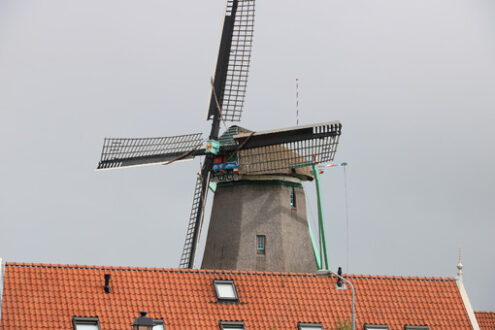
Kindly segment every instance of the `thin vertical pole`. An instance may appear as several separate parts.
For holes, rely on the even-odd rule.
[[[296,124],[298,127],[299,123],[299,80],[300,79],[296,78]]]
[[[327,253],[326,238],[324,224],[324,216],[322,203],[321,190],[319,178],[319,171],[315,163],[314,165],[313,163],[312,168],[315,181],[317,196],[318,218],[319,228],[320,250],[320,256],[323,269],[329,269],[329,265]]]
[[[350,255],[350,234],[349,217],[348,196],[347,177],[346,170],[346,166],[344,166],[344,179],[345,197],[345,201],[346,221],[346,272],[349,273],[350,271],[349,263]]]

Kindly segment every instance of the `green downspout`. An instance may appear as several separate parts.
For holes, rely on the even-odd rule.
[[[325,269],[329,269],[329,266],[327,253],[326,238],[324,226],[324,218],[321,194],[321,191],[319,177],[320,173],[315,163],[312,166],[312,173],[315,180],[317,196],[318,216],[319,231],[320,253],[321,266]],[[324,261],[324,266],[323,264]]]
[[[321,263],[320,258],[318,252],[318,248],[316,244],[316,242],[314,238],[310,223],[308,218],[308,224],[309,232],[312,243],[313,249],[316,265],[318,270],[321,270]]]

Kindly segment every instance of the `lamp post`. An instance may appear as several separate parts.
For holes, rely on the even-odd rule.
[[[355,330],[355,290],[353,284],[349,281],[340,275],[335,273],[330,270],[323,269],[317,271],[317,275],[324,275],[333,274],[346,283],[350,285],[352,293],[352,330]]]
[[[146,316],[147,312],[146,311],[141,311],[140,314],[142,315],[135,319],[134,323],[132,325],[134,330],[152,330],[154,325],[154,321],[153,319]]]

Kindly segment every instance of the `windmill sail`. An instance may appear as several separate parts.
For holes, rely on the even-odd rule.
[[[300,167],[304,167],[309,166],[314,163],[321,163],[333,160],[339,140],[341,132],[341,123],[337,122],[332,122],[254,133],[245,133],[234,136],[234,139],[243,147],[237,152],[239,171],[240,174],[268,174],[283,171],[292,171]]]
[[[194,152],[203,144],[202,133],[193,134],[170,137],[142,138],[105,138],[100,161],[98,165],[97,169],[112,169],[124,167],[163,164],[175,160],[192,159],[195,155],[200,154]]]
[[[240,121],[243,108],[247,85],[254,31],[255,4],[255,0],[227,0],[226,14],[221,39],[214,80],[214,86],[222,113],[222,119],[229,121]],[[213,93],[211,94],[209,110],[207,119],[212,119],[218,110]]]
[[[209,179],[209,175],[205,178],[198,174],[195,187],[192,206],[183,249],[180,260],[179,265],[180,268],[193,268],[195,251],[200,234],[204,214],[204,210],[208,189]]]
[[[220,120],[239,121],[241,116],[246,90],[254,28],[255,0],[227,0],[227,7],[226,12],[213,84],[214,89],[211,94],[209,110],[207,119],[212,121],[212,126],[209,138],[215,141],[218,137]],[[197,182],[183,251],[180,262],[180,268],[192,268],[202,225],[210,175],[213,165],[214,155],[207,153],[200,177]]]

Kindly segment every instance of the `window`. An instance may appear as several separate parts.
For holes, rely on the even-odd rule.
[[[407,330],[427,330],[429,329],[428,326],[419,326],[405,325],[404,329]]]
[[[293,185],[290,190],[290,202],[291,208],[296,208],[296,195],[295,188]]]
[[[214,284],[216,295],[218,300],[228,300],[233,301],[238,300],[238,298],[234,282],[233,280],[214,280]]]
[[[73,324],[74,330],[98,330],[100,329],[99,325],[99,321],[97,317],[73,317]]]
[[[323,327],[321,323],[298,323],[298,329],[301,330],[323,330]]]
[[[257,253],[260,254],[265,254],[265,235],[258,235],[256,236],[257,240]]]
[[[219,321],[220,329],[225,330],[232,330],[245,329],[244,323],[242,322],[237,321],[233,322],[229,321]]]
[[[364,327],[365,330],[373,330],[377,329],[378,330],[383,330],[381,329],[387,330],[389,329],[387,325],[373,325],[365,324]]]

